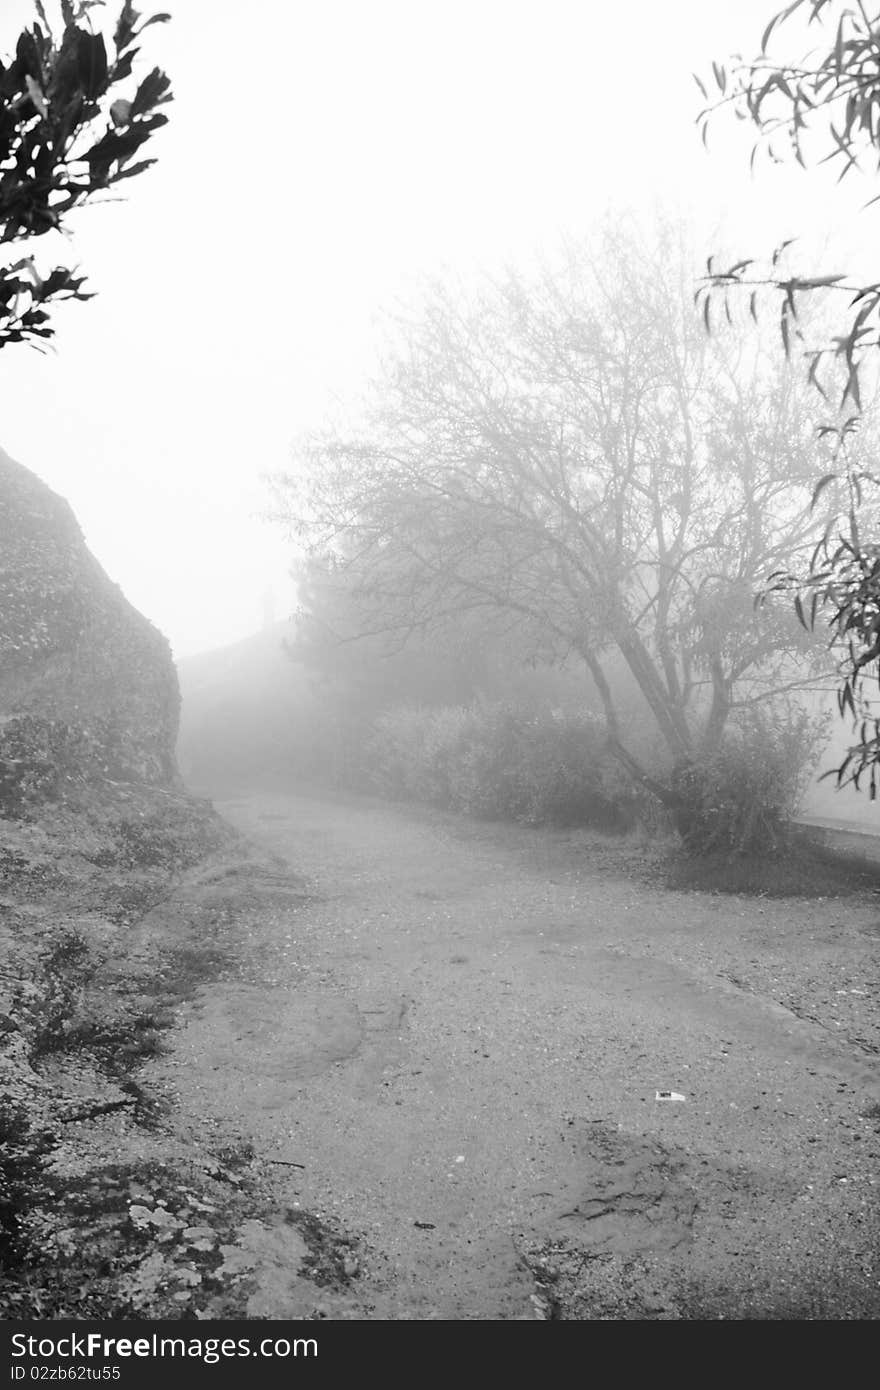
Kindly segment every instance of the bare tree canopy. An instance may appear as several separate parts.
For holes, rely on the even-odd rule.
[[[784,602],[755,609],[752,596],[766,575],[811,549],[822,526],[810,503],[816,455],[804,409],[805,390],[793,374],[752,348],[707,339],[693,313],[690,271],[676,232],[653,253],[619,225],[608,232],[600,251],[572,248],[560,266],[529,278],[512,273],[467,292],[437,285],[421,310],[396,326],[395,342],[358,428],[331,431],[300,445],[295,472],[279,481],[280,514],[309,546],[313,565],[355,605],[358,632],[434,632],[471,614],[511,625],[536,656],[555,661],[574,651],[585,661],[602,703],[610,746],[632,775],[673,805],[675,770],[718,748],[729,717],[786,686],[801,685],[818,648]],[[627,746],[608,667],[623,661],[649,708],[666,754],[667,777],[640,764]]]

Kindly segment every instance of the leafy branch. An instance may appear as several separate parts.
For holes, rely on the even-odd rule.
[[[863,0],[851,7],[840,0],[795,0],[772,17],[762,36],[759,56],[747,61],[735,56],[730,68],[714,62],[710,80],[695,79],[707,103],[697,118],[705,142],[712,119],[726,106],[754,126],[759,134],[752,152],[752,164],[762,147],[777,164],[791,157],[806,168],[814,138],[818,164],[840,163],[840,180],[852,170],[863,167],[866,152],[878,160],[872,172],[880,172],[880,8],[870,12]],[[844,275],[785,275],[783,257],[792,240],[781,243],[763,269],[754,258],[743,259],[724,269],[716,269],[711,258],[696,297],[709,329],[712,301],[719,298],[726,316],[730,317],[729,295],[747,289],[751,315],[756,319],[760,291],[776,296],[779,329],[787,356],[796,343],[804,350],[810,382],[829,400],[828,367],[843,366],[844,384],[839,410],[862,409],[861,374],[880,349],[880,280],[858,285]],[[831,290],[848,298],[840,332],[819,348],[806,345],[799,327],[798,296]],[[768,56],[768,44],[796,18],[805,18],[807,31],[817,28],[825,41],[797,62],[782,62]]]
[[[134,71],[141,36],[149,26],[169,20],[164,13],[143,18],[129,0],[121,6],[111,41],[91,25],[91,12],[104,9],[104,0],[60,0],[61,28],[54,33],[42,0],[35,0],[37,22],[20,34],[13,57],[0,63],[0,246],[12,245],[64,230],[67,215],[123,181],[145,172],[156,160],[137,156],[168,119],[160,108],[172,100],[169,77],[156,67],[137,80]],[[42,273],[29,255],[0,268],[0,346],[24,340],[36,344],[53,336],[50,306],[66,299],[88,300],[83,278],[64,265]]]
[[[867,780],[872,800],[880,781],[880,721],[872,711],[869,693],[875,677],[880,684],[880,548],[876,499],[880,481],[853,456],[854,438],[865,415],[866,377],[875,381],[880,355],[880,278],[861,285],[845,274],[802,275],[786,273],[784,255],[793,242],[785,241],[773,253],[767,266],[747,257],[719,269],[711,257],[694,297],[711,332],[721,309],[730,321],[732,301],[747,293],[751,317],[757,322],[760,301],[773,299],[785,356],[800,352],[806,365],[806,377],[828,405],[830,415],[817,432],[832,447],[831,470],[816,482],[813,503],[832,484],[840,490],[841,506],[813,553],[805,574],[776,571],[758,602],[779,590],[791,592],[798,621],[812,633],[820,616],[828,626],[830,645],[839,655],[838,709],[853,718],[856,739],[834,774],[839,785]],[[715,62],[709,82],[695,78],[707,104],[697,119],[705,142],[710,123],[721,109],[728,108],[759,131],[751,162],[763,148],[777,164],[791,157],[804,168],[810,162],[840,165],[839,181],[854,170],[880,172],[880,9],[860,0],[853,6],[838,0],[795,0],[773,16],[763,32],[759,56],[747,62],[735,55],[730,69]],[[845,300],[837,332],[818,347],[806,341],[801,310],[804,298],[819,295]],[[769,45],[795,18],[806,19],[806,29],[822,36],[818,45],[798,61],[778,61],[767,54]]]

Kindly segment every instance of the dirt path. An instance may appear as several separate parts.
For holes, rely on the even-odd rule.
[[[878,1244],[877,910],[847,901],[766,903],[652,889],[622,875],[620,851],[575,835],[486,826],[354,800],[336,801],[261,793],[216,805],[233,824],[306,878],[310,901],[268,909],[227,977],[204,987],[184,1012],[173,1053],[154,1073],[178,1094],[183,1114],[213,1117],[222,1130],[247,1135],[277,1177],[279,1200],[335,1219],[361,1241],[349,1289],[322,1292],[300,1270],[302,1242],[290,1224],[256,1230],[254,1316],[492,1319],[697,1316],[876,1317],[880,1311]],[[664,1089],[687,1098],[657,1101]]]

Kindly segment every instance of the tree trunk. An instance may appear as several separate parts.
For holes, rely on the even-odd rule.
[[[672,775],[668,782],[660,780],[649,773],[629,751],[622,742],[619,721],[610,687],[599,659],[591,652],[584,650],[582,654],[599,694],[605,719],[609,751],[634,783],[654,796],[671,815],[675,826],[683,836],[682,826],[686,821],[686,806],[676,785],[676,771],[678,767],[687,765],[687,760],[682,760],[674,765]]]

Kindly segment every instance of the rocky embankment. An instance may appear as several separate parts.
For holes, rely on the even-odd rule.
[[[8,815],[27,814],[91,785],[101,787],[114,780],[167,788],[176,782],[174,751],[179,715],[178,687],[168,642],[126,599],[90,554],[70,506],[29,471],[0,451],[0,811]]]
[[[237,1223],[253,1219],[258,1198],[235,1173],[236,1155],[213,1152],[211,1136],[177,1141],[167,1102],[140,1081],[143,1063],[161,1052],[177,1006],[223,965],[216,937],[257,901],[271,867],[254,858],[206,802],[193,799],[179,781],[175,760],[180,695],[168,642],[126,599],[89,552],[69,504],[0,450],[0,1317],[191,1316],[197,1305],[234,1313],[220,1246],[235,1248]]]

